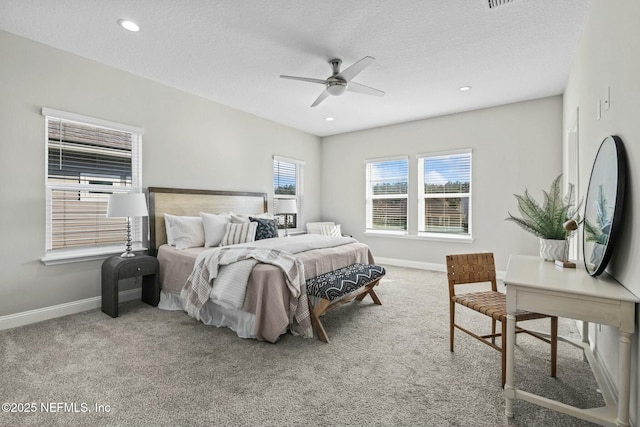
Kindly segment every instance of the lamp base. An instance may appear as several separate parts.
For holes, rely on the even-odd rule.
[[[127,217],[127,234],[126,247],[126,251],[120,255],[123,258],[133,257],[136,255],[135,254],[132,250],[132,246],[131,225],[131,221],[130,217]]]
[[[288,230],[288,214],[284,214],[284,236],[282,237],[289,237]]]

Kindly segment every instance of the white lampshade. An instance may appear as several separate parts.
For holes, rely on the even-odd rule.
[[[143,217],[148,216],[148,212],[147,208],[145,195],[142,193],[115,193],[110,195],[108,203],[107,213],[107,217]]]
[[[276,206],[277,211],[276,214],[297,214],[297,205],[295,199],[281,199],[277,201]]]

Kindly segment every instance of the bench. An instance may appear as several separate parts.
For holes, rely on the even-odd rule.
[[[360,301],[369,294],[376,305],[382,305],[373,288],[386,273],[383,267],[370,264],[353,264],[346,267],[317,276],[306,281],[307,295],[319,298],[314,305],[309,298],[310,312],[313,327],[320,341],[328,343],[328,336],[320,320],[320,316],[337,307],[354,299]]]

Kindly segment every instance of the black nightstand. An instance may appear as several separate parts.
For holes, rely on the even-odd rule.
[[[118,255],[107,258],[102,265],[102,311],[112,317],[118,317],[118,280],[142,276],[142,301],[153,306],[157,306],[160,298],[159,269],[158,260],[154,257],[147,255],[139,255],[124,258]]]

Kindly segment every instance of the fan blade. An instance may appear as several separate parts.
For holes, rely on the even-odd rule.
[[[348,82],[361,72],[372,63],[376,59],[373,57],[367,56],[362,59],[341,72],[336,76],[343,79]]]
[[[365,85],[354,82],[350,82],[347,86],[348,91],[354,92],[362,94],[380,96],[384,96],[385,92]]]
[[[319,104],[331,94],[325,89],[314,102],[311,106],[312,107],[314,107],[318,105]]]
[[[324,80],[312,78],[300,77],[284,75],[280,75],[281,78],[296,80],[314,83],[322,84],[326,84],[326,81]]]

